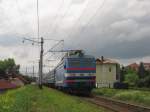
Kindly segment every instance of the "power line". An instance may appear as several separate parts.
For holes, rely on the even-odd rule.
[[[80,28],[79,32],[82,32],[83,33],[85,29],[86,25],[87,27],[93,19],[95,16],[96,18],[97,13],[103,8],[107,0],[103,0],[102,4],[101,4],[97,10],[95,12],[93,16],[92,16],[84,27]]]
[[[62,42],[64,42],[64,40],[60,40],[60,41],[51,47],[51,49],[50,49],[44,53],[44,56],[48,54],[46,53],[50,53],[48,52],[57,46]]]
[[[63,18],[65,17],[68,11],[72,5],[71,5],[73,2],[73,0],[70,2],[69,8],[68,6],[67,10],[68,9],[64,14],[62,18]],[[86,5],[81,14],[77,21],[77,22],[80,21],[80,20],[82,16],[82,15],[86,9],[87,7],[87,5]],[[57,28],[57,24],[59,23],[57,23],[54,30],[53,29],[54,33]],[[57,46],[58,45],[60,45],[58,44],[60,43],[56,44],[56,46],[54,45],[50,50]],[[48,52],[48,51],[44,54],[45,56]],[[63,19],[61,19],[60,23],[61,22],[62,22]],[[75,22],[73,26],[77,23]],[[88,0],[88,2],[89,2],[89,1]],[[61,6],[60,7],[61,9]],[[58,13],[57,14],[58,16]],[[56,22],[57,22],[57,21],[56,20]],[[69,36],[69,35],[68,34],[68,36]]]
[[[49,50],[44,53],[44,56],[48,54],[49,52],[50,51],[62,43],[63,44],[64,44],[64,40],[60,40],[60,41],[52,46]],[[48,60],[52,55],[53,57],[53,53],[50,57],[46,58],[45,62],[46,61],[48,61]]]
[[[97,9],[94,14],[92,17],[91,15],[91,17],[85,26],[88,26],[92,20],[97,14],[99,11],[100,10],[102,9],[105,4],[107,0],[103,0],[102,4],[100,1],[101,4]],[[69,34],[68,33],[67,37],[71,36],[74,31],[74,30]],[[82,14],[84,13],[82,13],[78,19],[77,22],[81,20]],[[83,27],[78,31],[84,33],[82,32],[84,29],[84,27]],[[83,12],[84,12],[86,8],[85,8]],[[75,21],[74,26],[76,23]],[[79,22],[79,23],[80,23],[81,22]]]
[[[83,10],[82,12],[78,18],[76,22],[74,22],[72,30],[74,28],[77,23],[78,22],[79,22],[78,25],[81,21],[81,18],[83,13],[86,11],[89,1],[88,2],[86,6]],[[74,31],[75,30],[73,30],[72,32],[67,35],[68,38]]]
[[[61,24],[63,19],[64,19],[67,14],[69,9],[70,9],[72,5],[71,5],[73,2],[73,0],[68,4],[70,5],[66,8],[68,9],[66,10],[61,18],[60,22],[56,22],[55,24],[56,24],[54,28],[55,29],[51,31],[54,31],[51,33],[55,33],[57,28],[57,25],[58,23]]]

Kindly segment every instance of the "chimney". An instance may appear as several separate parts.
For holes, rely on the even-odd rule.
[[[104,60],[104,56],[101,56],[101,58],[102,64]]]

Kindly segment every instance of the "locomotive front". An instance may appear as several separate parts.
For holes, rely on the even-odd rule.
[[[66,88],[71,90],[73,92],[79,92],[84,93],[84,92],[88,93],[92,91],[91,90],[95,87],[96,77],[95,75],[96,71],[96,65],[95,58],[91,56],[85,56],[81,57],[70,57],[66,58],[64,62],[66,63],[64,63],[65,75],[64,73],[65,78],[64,83]]]

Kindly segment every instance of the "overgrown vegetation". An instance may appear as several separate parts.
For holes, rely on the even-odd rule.
[[[124,68],[124,66],[121,70],[121,82],[128,83],[130,87],[133,87],[138,88],[136,87],[143,88],[150,88],[150,72],[149,70],[145,70],[143,63],[141,62],[139,66],[138,71],[128,68]]]
[[[70,96],[58,91],[48,88],[44,87],[43,90],[39,90],[38,87],[31,85],[27,86],[26,86],[19,89],[10,91],[0,96],[0,112],[109,112],[102,108],[99,108],[96,106],[87,102],[83,101],[77,97],[73,96]]]
[[[139,80],[139,78],[136,72],[131,70],[129,70],[128,70],[126,75],[125,73],[125,78],[124,82],[129,84],[129,86],[134,87],[136,87]]]
[[[149,106],[150,108],[150,92],[148,91],[132,90],[123,90],[117,89],[103,88],[99,88],[101,89],[96,89],[92,92],[95,94],[103,96],[108,97],[115,99],[122,100],[128,102],[142,105],[147,106]]]
[[[15,63],[14,59],[10,58],[4,60],[0,60],[0,78],[8,78],[9,75],[13,75],[12,76],[20,72],[19,71],[20,66],[15,64]]]

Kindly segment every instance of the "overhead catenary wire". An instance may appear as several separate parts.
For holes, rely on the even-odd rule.
[[[87,5],[86,5],[81,14],[77,21],[77,22],[80,21],[81,18],[83,13],[84,13],[87,7]],[[47,53],[58,45],[59,45],[59,42],[58,44],[57,43],[55,47],[55,44],[48,52],[47,50],[46,55]],[[63,18],[66,16],[67,12],[65,14],[64,12]],[[69,5],[68,9],[72,6],[70,5]],[[77,23],[75,22],[73,26]],[[55,54],[50,55],[53,56]],[[73,3],[73,0],[72,1],[71,3]],[[48,60],[47,58],[46,60]],[[88,0],[88,2],[89,2],[89,1]],[[61,20],[61,22],[62,22],[62,21]],[[63,49],[62,48],[62,50],[63,50]],[[61,55],[61,57],[62,57],[62,56]],[[58,58],[58,57],[57,56],[57,58]]]
[[[38,23],[37,36],[38,36],[38,40],[40,36],[40,28],[39,28],[39,15],[38,12],[39,12],[38,0],[37,0],[37,17],[38,19],[37,19],[37,23]],[[97,13],[101,8],[98,8],[92,17],[89,20],[85,26],[88,26],[92,19],[93,19],[93,17],[95,17],[97,15]],[[82,16],[82,14],[79,16],[78,20],[76,21],[80,23],[80,20]],[[84,27],[83,27],[79,30],[81,32],[82,30],[84,30]],[[85,7],[85,8],[82,13],[84,13],[85,9],[87,8]],[[73,33],[69,34],[68,38]],[[76,22],[74,24],[73,26],[76,25]],[[69,7],[71,7],[71,5]],[[65,12],[64,14],[66,14]],[[58,21],[55,21],[58,22]],[[56,27],[57,28],[57,26]],[[54,30],[55,31],[55,29]],[[105,1],[105,0],[104,0]],[[103,4],[104,4],[104,3]],[[58,17],[58,16],[57,16]],[[81,30],[81,31],[80,30]]]
[[[60,44],[60,43],[57,44],[55,44],[52,48],[47,51],[45,55],[48,55],[46,54],[51,53],[51,55],[46,58],[45,61],[47,61],[53,57],[54,55],[56,60],[56,54],[51,52],[48,51],[50,51],[54,48]],[[61,55],[61,57],[62,57],[62,56]]]
[[[104,6],[107,0],[103,0],[102,4],[99,6],[99,9],[98,7],[93,16],[91,16],[91,17],[87,23],[86,22],[86,26],[85,24],[83,28],[82,26],[79,31],[81,33],[82,31],[82,34],[85,30],[85,27],[90,26],[89,25],[93,19],[94,18],[95,18],[97,14]]]
[[[21,20],[21,24],[25,24],[27,21],[27,19],[23,19],[27,16],[25,15],[24,15],[23,11],[22,13],[23,10],[21,6],[19,5],[21,5],[19,1],[18,0],[14,0],[16,1],[14,2],[18,13],[20,16],[19,17]],[[35,52],[35,48],[34,50],[35,47],[30,47],[30,50],[29,48],[28,52],[32,52],[33,54],[37,54]],[[22,36],[23,37],[20,36],[16,38],[22,38],[20,39],[24,41],[25,40],[24,36],[26,37],[30,37],[26,35],[28,34],[26,32],[26,34]],[[31,38],[31,37],[28,39],[33,39],[35,38]],[[20,35],[20,34],[19,33],[19,35]],[[32,45],[33,45],[33,44],[32,43]],[[35,45],[35,44],[34,43],[34,45]],[[36,43],[36,45],[37,45],[37,44]]]
[[[94,18],[104,5],[106,1],[107,0],[103,0],[102,4],[100,1],[100,5],[97,9],[93,15],[92,17],[91,15],[91,17],[87,23],[86,23],[85,27],[80,28],[79,32],[81,33],[82,32],[83,34],[82,30],[83,32],[84,28],[88,26],[92,20]],[[73,33],[74,32],[70,33],[67,37],[71,36]]]
[[[64,40],[60,40],[60,41],[52,46],[49,50],[44,53],[44,56],[48,54],[50,50],[51,50],[57,46],[62,42],[64,42]]]
[[[60,25],[68,13],[70,8],[71,8],[73,1],[73,0],[69,3],[69,4],[66,10],[62,16],[59,22],[57,21],[55,24],[55,26],[53,30],[51,31],[53,31],[52,34],[56,32],[58,22]]]
[[[72,29],[76,26],[74,25],[77,25],[78,22],[78,25],[81,21],[82,13],[83,15],[86,10],[88,5],[88,4],[90,0],[89,0],[87,4],[80,15],[76,21],[77,22],[73,22],[75,23],[71,26],[73,26]],[[68,38],[70,36],[70,34],[71,36],[74,31],[73,29],[72,32],[67,35]]]

